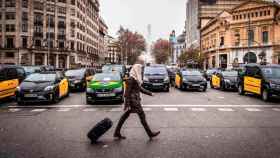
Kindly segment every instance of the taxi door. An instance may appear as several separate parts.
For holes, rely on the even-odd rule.
[[[260,96],[261,92],[261,79],[253,77],[247,76],[245,76],[244,79],[244,89],[245,91],[257,94],[259,94]]]
[[[17,74],[16,69],[10,68],[12,69],[4,69],[1,71],[0,84],[0,99],[11,96],[15,95],[15,93],[16,89],[19,84],[19,79],[15,78],[17,77]]]
[[[59,86],[59,94],[60,92],[59,96],[61,97],[64,96],[68,93],[69,89],[68,87],[69,87],[68,83],[69,84],[67,79],[65,78],[64,78],[60,81]]]
[[[217,74],[213,74],[215,75],[212,75],[212,85],[215,87],[219,88],[220,86],[221,81],[218,75]]]
[[[181,77],[179,73],[176,73],[175,79],[175,83],[176,87],[180,88],[181,84]]]

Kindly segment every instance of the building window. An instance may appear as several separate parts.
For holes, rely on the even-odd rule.
[[[64,48],[64,42],[63,41],[59,41],[59,48]]]
[[[46,9],[46,11],[51,12],[55,12],[55,5],[51,4],[47,4]]]
[[[22,46],[23,48],[27,48],[27,37],[22,37]]]
[[[263,31],[262,34],[262,42],[265,44],[267,44],[269,40],[269,36],[268,31]]]
[[[14,20],[15,18],[15,12],[6,12],[5,16],[6,20]]]
[[[16,0],[5,0],[5,7],[15,7],[16,5]]]
[[[43,11],[44,9],[44,4],[42,2],[34,1],[34,9]]]
[[[14,48],[14,38],[12,37],[7,37],[6,40],[6,48]]]
[[[255,12],[255,16],[258,17],[258,12]]]
[[[0,34],[2,31],[2,24],[0,24]],[[1,41],[1,40],[0,39],[0,41]]]
[[[268,10],[267,14],[270,15],[270,10]]]
[[[220,38],[220,46],[224,46],[224,37],[222,35]]]
[[[5,57],[8,58],[14,58],[15,56],[14,57],[14,52],[5,52]]]
[[[260,16],[263,16],[263,11],[260,11]]]
[[[37,47],[41,47],[41,40],[37,40],[39,39],[35,40],[35,46]]]
[[[6,32],[15,32],[15,24],[7,24],[6,27]]]
[[[254,30],[248,30],[248,44],[249,46],[253,45],[254,41],[255,41],[254,38]]]
[[[58,7],[58,13],[62,14],[66,14],[66,7]]]
[[[239,30],[236,30],[234,35],[235,37],[235,46],[239,46],[240,44],[240,35]]]
[[[28,0],[22,0],[22,7],[24,8],[28,8]]]
[[[22,32],[28,32],[28,22],[23,22],[22,25]]]
[[[71,4],[74,5],[75,5],[75,0],[71,0]]]
[[[71,50],[74,50],[74,43],[75,42],[71,41],[71,47],[70,45]]]
[[[58,2],[65,3],[66,3],[66,0],[58,0]]]

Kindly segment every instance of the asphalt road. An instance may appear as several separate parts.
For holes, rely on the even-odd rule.
[[[114,140],[112,136],[117,121],[122,113],[122,106],[118,104],[107,103],[96,105],[85,105],[85,95],[82,93],[74,93],[68,98],[63,99],[58,105],[52,105],[35,103],[26,107],[17,107],[16,103],[9,101],[1,103],[0,114],[0,158],[104,158],[197,158],[269,158],[280,158],[280,109],[279,100],[277,99],[270,103],[265,103],[255,96],[240,96],[235,92],[224,92],[217,90],[210,89],[206,92],[184,92],[173,89],[168,93],[164,93],[157,92],[154,97],[143,96],[143,104],[145,108],[147,119],[152,129],[161,131],[161,135],[152,141],[149,140],[142,127],[136,115],[132,115],[126,123],[122,132],[128,139],[120,141]],[[96,145],[91,145],[86,136],[89,129],[104,117],[110,117],[114,122],[114,127],[103,136],[100,143]]]

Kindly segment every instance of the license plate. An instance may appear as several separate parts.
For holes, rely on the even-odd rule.
[[[116,95],[113,93],[106,93],[104,94],[97,94],[98,97],[112,97]]]
[[[25,94],[24,97],[30,98],[31,97],[37,97],[37,94]]]
[[[191,86],[196,87],[200,87],[200,84],[194,84]]]
[[[153,86],[162,86],[164,84],[160,83],[153,83]]]

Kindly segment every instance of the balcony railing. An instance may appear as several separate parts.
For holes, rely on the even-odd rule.
[[[65,40],[66,39],[66,35],[57,35],[57,38],[60,40]]]
[[[66,28],[66,24],[63,22],[59,22],[58,24],[58,28]]]
[[[34,32],[34,37],[43,37],[43,32]]]
[[[43,26],[43,21],[34,21],[34,25],[39,26]]]

